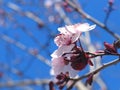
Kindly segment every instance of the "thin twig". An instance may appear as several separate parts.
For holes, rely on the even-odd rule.
[[[41,55],[39,54],[34,54],[34,52],[33,52],[28,48],[26,47],[28,46],[26,46],[20,42],[17,41],[4,34],[0,33],[0,38],[7,42],[12,44],[16,46],[22,50],[26,52],[35,57],[49,66],[51,66],[50,61]]]
[[[113,32],[107,27],[104,25],[106,24],[104,24],[91,16],[80,8],[75,4],[73,3],[69,0],[63,0],[65,1],[76,11],[86,18],[87,19],[91,21],[96,24],[102,28],[114,37],[114,38],[119,39],[120,39],[120,36],[117,34]]]
[[[34,85],[38,85],[47,84],[51,81],[49,80],[45,79],[47,80],[37,79],[34,80],[28,79],[24,80],[18,81],[10,81],[3,83],[0,82],[0,88],[5,87],[12,87],[21,86]]]
[[[37,16],[33,14],[33,13],[28,11],[24,12],[22,10],[19,6],[13,3],[9,2],[7,4],[8,7],[23,15],[24,15],[29,18],[36,22],[37,23],[42,26],[44,26],[44,24],[42,20]]]
[[[108,53],[104,53],[96,54],[88,52],[85,52],[90,55],[91,55],[90,58],[94,58],[100,56],[104,56],[108,55],[115,56],[120,56],[120,54],[118,53],[110,53],[112,52]]]

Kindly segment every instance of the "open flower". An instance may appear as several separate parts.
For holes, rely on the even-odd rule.
[[[72,51],[72,50],[75,46],[75,44],[73,44],[66,46],[62,46],[60,47],[51,54],[52,59],[53,58],[57,58],[60,57],[64,54]]]
[[[58,57],[60,58],[53,58],[52,61],[52,68],[54,75],[59,75],[60,73],[64,73],[69,72],[69,76],[71,77],[75,77],[77,75],[78,71],[72,68],[70,64],[71,63],[66,63],[65,59],[62,57]]]
[[[79,24],[69,25],[67,27],[67,25],[64,27],[57,28],[59,29],[57,30],[61,32],[59,33],[67,34],[65,33],[78,34],[79,33],[80,35],[82,31],[83,32],[89,31],[95,28],[97,26],[95,25],[91,25],[91,26],[87,23],[82,23],[84,24],[80,23],[77,23]]]
[[[57,76],[58,75],[61,73],[66,74],[64,73],[68,72],[70,77],[75,77],[79,71],[85,68],[87,64],[93,65],[91,61],[89,60],[89,56],[86,54],[82,48],[82,46],[78,47],[76,43],[78,40],[82,32],[89,31],[95,28],[95,25],[90,26],[88,23],[84,23],[82,24],[78,23],[80,24],[71,25],[63,27],[58,28],[58,31],[60,31],[60,34],[59,35],[55,37],[54,41],[58,47],[59,48],[52,53],[54,54],[51,54],[52,60],[52,70],[53,74]]]
[[[72,40],[72,36],[68,34],[67,35],[63,34],[59,34],[55,39],[54,41],[56,44],[56,45],[60,47],[61,46],[65,45],[69,45],[73,43]]]
[[[58,31],[60,31],[60,34],[55,38],[55,42],[57,46],[68,45],[75,43],[79,38],[82,32],[90,31],[90,30],[94,29],[96,25],[92,25],[91,27],[88,23],[82,23],[84,24],[77,23],[79,24],[71,25],[70,25],[63,27],[58,28]]]

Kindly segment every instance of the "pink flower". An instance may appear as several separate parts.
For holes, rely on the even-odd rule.
[[[90,26],[88,23],[82,23],[84,24],[79,23],[78,24],[70,25],[64,27],[58,28],[58,31],[60,31],[60,33],[67,34],[65,33],[78,34],[79,33],[80,35],[82,31],[83,32],[89,31],[95,28],[97,26],[95,25]]]
[[[69,62],[67,65],[64,59],[64,57],[60,57],[58,58],[53,58],[52,61],[52,66],[53,74],[55,75],[59,75],[60,73],[64,73],[69,72],[69,76],[71,77],[75,77],[77,75],[78,71],[73,69],[70,64]]]
[[[62,56],[63,54],[71,52],[72,49],[74,48],[75,44],[73,44],[66,46],[62,46],[58,48],[58,49],[53,52],[53,54],[51,54],[52,60],[52,68],[51,72],[52,70],[52,75],[56,75],[54,76],[61,74],[59,73],[64,73],[69,72],[70,77],[75,77],[77,75],[78,71],[74,70],[71,66],[69,62],[67,63],[68,62],[64,59],[66,58]],[[67,55],[67,59],[70,58],[70,55]]]
[[[58,31],[60,31],[60,34],[54,39],[56,40],[54,40],[57,46],[68,45],[75,43],[79,38],[82,32],[90,31],[90,30],[94,29],[96,25],[92,25],[91,27],[88,23],[81,24],[79,23],[80,24],[71,25],[63,27],[58,28]]]
[[[70,77],[75,77],[77,75],[78,71],[79,71],[85,68],[87,64],[93,65],[92,64],[92,63],[89,59],[89,57],[85,54],[83,50],[79,50],[76,43],[78,40],[82,32],[89,31],[95,28],[95,25],[90,26],[88,23],[81,24],[79,23],[80,24],[71,25],[59,28],[58,27],[58,31],[60,31],[60,34],[57,36],[56,36],[54,41],[58,47],[59,48],[52,53],[54,54],[51,54],[52,60],[52,71],[54,75],[59,75],[61,73],[66,74],[64,73],[68,72]]]
[[[62,46],[60,47],[51,54],[52,59],[53,58],[57,58],[62,56],[63,54],[71,52],[72,49],[74,48],[75,44],[73,44],[66,46]]]
[[[71,38],[73,38],[71,36],[67,34],[68,35],[63,34],[59,34],[55,39],[54,42],[55,42],[57,46],[69,45],[73,43]]]

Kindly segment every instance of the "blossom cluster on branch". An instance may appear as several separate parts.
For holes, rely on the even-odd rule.
[[[70,77],[75,77],[78,71],[83,69],[86,65],[87,63],[88,60],[89,62],[87,54],[84,53],[84,51],[81,46],[78,46],[77,43],[79,40],[82,32],[91,30],[95,28],[95,25],[90,26],[88,23],[83,23],[85,24],[77,24],[63,27],[59,28],[58,27],[58,31],[60,31],[60,34],[56,36],[54,42],[55,40],[55,42],[58,47],[58,49],[54,51],[52,55],[51,54],[52,58],[52,68],[55,75],[57,75],[61,73],[61,72],[64,73],[69,72]],[[85,62],[84,63],[85,59],[84,61],[85,58],[87,61]],[[81,60],[81,61],[79,60],[80,58]],[[79,63],[79,64],[76,63],[80,62]]]
[[[117,51],[118,45],[116,43],[110,44],[106,42],[104,42],[104,45],[105,49],[103,50],[99,50],[93,53],[87,51],[86,52],[82,46],[80,39],[82,32],[84,32],[92,30],[97,26],[95,25],[91,25],[91,26],[87,23],[77,23],[79,24],[71,25],[70,25],[63,27],[58,28],[58,31],[61,33],[57,35],[54,40],[55,43],[58,47],[58,49],[54,51],[51,55],[52,59],[52,71],[51,69],[52,74],[56,76],[57,81],[56,85],[57,84],[61,90],[67,83],[70,79],[70,78],[74,78],[78,73],[78,72],[82,70],[88,65],[93,66],[93,64],[91,60],[91,58],[94,58],[98,56],[109,55],[113,55],[120,56]],[[85,82],[91,85],[93,80],[93,75],[95,74],[90,74]]]

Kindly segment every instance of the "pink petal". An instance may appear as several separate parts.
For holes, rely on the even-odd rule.
[[[62,46],[60,47],[51,54],[51,57],[56,58],[60,57],[61,56],[65,53],[67,53],[71,51],[75,45],[73,44],[72,44],[68,46]]]

